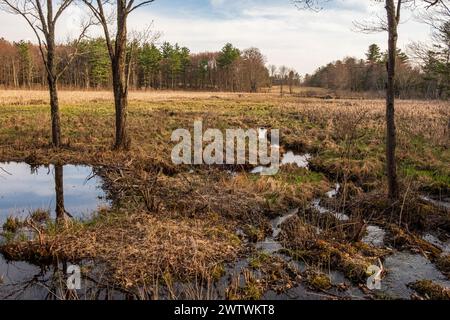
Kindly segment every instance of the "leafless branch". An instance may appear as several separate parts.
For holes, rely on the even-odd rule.
[[[330,0],[292,0],[296,7],[300,9],[307,9],[315,11],[319,11],[323,9],[322,4],[324,4],[328,2],[330,2]]]

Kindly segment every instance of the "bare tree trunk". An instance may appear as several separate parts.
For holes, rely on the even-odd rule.
[[[386,91],[386,122],[387,126],[386,139],[386,155],[387,167],[388,189],[388,195],[390,200],[393,201],[398,198],[398,187],[396,161],[395,150],[396,152],[396,138],[395,115],[395,76],[396,54],[398,34],[397,30],[398,26],[400,8],[395,8],[394,0],[386,0],[386,8],[388,20],[388,31],[389,35],[388,48],[388,53],[387,74],[388,72]],[[400,2],[399,0],[398,6],[400,6]]]
[[[60,116],[58,96],[57,83],[50,77],[48,77],[48,81],[50,97],[51,115],[52,137],[52,144],[55,148],[59,148],[61,145],[61,135]]]
[[[89,71],[89,67],[86,63],[85,70],[85,88],[88,89],[90,88],[90,78]]]
[[[51,117],[52,135],[52,144],[54,148],[59,148],[61,144],[61,136],[60,117],[58,96],[57,81],[56,71],[55,50],[56,50],[55,43],[54,30],[52,22],[49,26],[49,33],[47,36],[47,75],[48,85],[50,97]]]
[[[56,221],[59,223],[64,222],[66,217],[65,211],[64,198],[63,177],[63,167],[60,165],[55,165],[55,183],[56,205]]]
[[[14,87],[17,88],[18,86],[17,73],[15,64],[15,60],[13,59],[12,63],[12,67],[13,79]]]
[[[123,70],[124,66],[119,64],[119,67],[114,65],[121,62],[113,62],[113,87],[114,91],[115,111],[115,117],[116,129],[114,149],[118,150],[121,149],[128,149],[130,142],[128,137],[127,126],[127,120],[128,92],[125,87],[123,75],[119,70]]]
[[[124,12],[125,6],[118,1],[117,9],[118,25],[118,29],[115,44],[115,54],[112,63],[113,84],[114,90],[116,122],[116,133],[114,149],[119,150],[127,150],[130,146],[130,140],[128,136],[127,127],[128,85],[128,72],[126,64],[127,26],[127,16]]]
[[[33,74],[33,69],[32,62],[31,60],[28,66],[27,81],[28,87],[31,91],[32,86]]]

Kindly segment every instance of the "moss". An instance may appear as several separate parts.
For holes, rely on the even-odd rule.
[[[331,280],[329,276],[319,271],[309,271],[311,272],[307,272],[307,282],[312,289],[320,291],[328,290],[332,288],[332,285]]]
[[[388,294],[384,292],[376,290],[372,292],[375,299],[378,300],[395,300],[395,298]]]
[[[226,271],[225,272],[225,267],[223,263],[219,264],[217,264],[213,267],[211,271],[211,275],[212,279],[217,281],[218,280],[223,276],[225,275]]]
[[[260,283],[260,282],[254,279],[248,282],[247,282],[243,290],[243,294],[244,294],[242,298],[246,300],[260,300],[264,292],[263,288]]]
[[[267,288],[267,282],[253,274],[249,269],[245,268],[241,270],[239,275],[232,277],[230,285],[225,291],[226,299],[229,300],[260,300]]]
[[[413,283],[409,284],[410,289],[411,288],[421,295],[430,300],[450,300],[450,288],[445,288],[437,284],[430,280],[420,280]]]
[[[256,242],[261,240],[264,239],[265,235],[265,231],[263,228],[259,228],[255,226],[249,224],[245,226],[244,225],[243,230],[244,232],[247,236],[251,242]]]
[[[440,257],[439,257],[436,262],[437,267],[449,278],[450,278],[450,255],[444,255]]]
[[[254,269],[260,269],[264,264],[268,262],[271,256],[267,253],[263,252],[259,252],[261,253],[258,253],[250,259],[249,264],[250,267]]]
[[[238,235],[236,234],[232,234],[230,235],[229,236],[229,240],[232,246],[239,247],[242,243],[242,242]]]
[[[324,180],[325,178],[323,174],[305,169],[303,168],[299,168],[301,169],[298,169],[286,172],[282,172],[282,173],[278,175],[279,178],[289,183],[299,185],[309,183],[318,183]]]
[[[423,251],[428,253],[429,257],[433,260],[439,257],[442,251],[438,248],[428,242],[417,236],[411,233],[406,232],[405,230],[395,225],[387,225],[388,231],[388,236],[387,240],[396,248],[401,249],[416,249],[418,248]]]
[[[298,261],[302,261],[309,260],[308,258],[311,253],[309,250],[289,249],[284,248],[280,250],[279,253],[282,254],[289,256]]]

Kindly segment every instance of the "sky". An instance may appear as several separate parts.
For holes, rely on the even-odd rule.
[[[349,56],[364,58],[364,54],[370,44],[377,43],[382,49],[386,49],[387,33],[367,34],[356,31],[353,23],[366,21],[384,13],[383,5],[372,0],[329,0],[320,11],[302,10],[295,7],[291,0],[156,0],[153,4],[134,11],[129,17],[129,30],[140,31],[151,25],[153,29],[161,32],[160,42],[167,41],[188,47],[193,52],[218,51],[228,42],[241,49],[256,47],[267,57],[267,64],[284,65],[294,69],[301,74],[310,73],[329,62]],[[22,18],[0,11],[0,37],[15,41],[23,39],[35,42],[35,38],[30,28],[23,23]],[[430,31],[427,26],[418,22],[413,13],[405,11],[399,33],[399,46],[404,49],[411,41],[428,41]],[[82,8],[72,7],[62,18],[59,25],[58,39],[64,40],[75,35],[83,15]],[[93,29],[91,35],[99,34],[100,30]]]

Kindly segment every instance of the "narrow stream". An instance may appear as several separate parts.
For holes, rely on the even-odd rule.
[[[384,239],[386,235],[386,231],[379,227],[374,225],[368,225],[366,229],[366,235],[362,238],[362,242],[372,246],[380,248],[384,246]]]
[[[277,239],[281,231],[281,227],[284,222],[290,218],[298,214],[299,209],[297,208],[290,211],[286,214],[278,217],[274,219],[270,222],[272,229],[272,234],[263,241],[257,243],[256,248],[264,252],[271,254],[275,253],[284,248]]]
[[[337,220],[342,221],[349,221],[350,217],[344,213],[341,213],[331,209],[329,209],[321,205],[321,199],[317,198],[312,201],[312,205],[314,209],[318,211],[321,214],[330,214],[334,216]],[[340,183],[336,183],[335,188],[329,191],[324,194],[329,198],[333,198],[337,197],[338,194],[341,187]]]
[[[423,200],[428,202],[432,204],[437,207],[445,209],[450,210],[450,198],[445,198],[441,199],[439,198],[433,198],[429,196],[423,195],[421,197]]]
[[[445,241],[446,242],[439,240],[439,238],[438,237],[430,233],[426,233],[423,237],[424,240],[432,244],[442,250],[442,255],[445,255],[450,254],[450,238]]]

